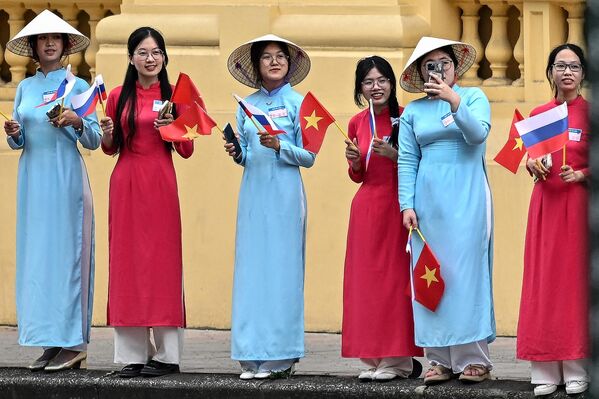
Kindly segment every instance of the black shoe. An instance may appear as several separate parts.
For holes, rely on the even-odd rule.
[[[31,364],[28,367],[29,370],[34,371],[40,371],[44,369],[54,357],[56,357],[61,350],[61,347],[54,347],[46,349],[43,353],[42,356],[37,359]]]
[[[143,364],[138,364],[132,363],[134,364],[129,364],[125,366],[119,371],[118,376],[122,378],[131,378],[140,376],[141,372],[145,365]]]
[[[154,360],[150,360],[141,370],[140,374],[145,377],[154,377],[161,376],[169,374],[178,373],[180,372],[179,365],[177,364],[172,364],[164,363]]]
[[[422,365],[417,359],[413,358],[412,359],[413,370],[408,377],[410,379],[418,379],[421,374],[423,369]]]

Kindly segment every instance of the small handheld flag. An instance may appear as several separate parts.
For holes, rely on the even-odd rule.
[[[176,84],[171,97],[171,102],[178,104],[185,104],[189,105],[197,102],[204,111],[206,108],[205,104],[199,91],[191,79],[188,75],[184,73],[180,73],[177,80]]]
[[[370,99],[369,102],[369,122],[371,131],[371,135],[372,135],[367,154],[366,155],[366,159],[365,170],[367,170],[372,152],[374,140],[375,137],[377,137],[376,128],[376,124],[372,99]]]
[[[565,103],[536,115],[515,123],[516,128],[530,157],[537,158],[554,152],[562,148],[568,142],[568,112],[567,103]]]
[[[195,139],[201,135],[211,135],[211,130],[216,124],[213,119],[209,117],[199,104],[193,103],[186,111],[170,124],[159,128],[159,131],[163,140],[171,142],[183,142]]]
[[[431,311],[435,312],[443,296],[445,283],[441,275],[441,266],[419,229],[417,227],[416,230],[422,240],[424,245],[411,274],[411,285],[412,299],[418,302]],[[410,233],[408,237],[408,244],[406,250],[410,253],[411,263],[413,265],[413,255],[411,249],[412,229],[410,229]]]
[[[76,78],[71,72],[71,65],[69,64],[66,69],[66,75],[62,82],[59,85],[56,91],[50,97],[46,99],[40,104],[34,108],[38,108],[49,104],[55,101],[64,99],[72,90],[76,82]]]
[[[321,148],[327,128],[335,121],[334,117],[327,111],[311,92],[308,92],[304,98],[300,107],[300,125],[302,133],[302,140],[304,149],[313,153],[317,154]]]
[[[497,154],[494,159],[498,163],[513,173],[516,174],[520,163],[526,151],[523,145],[523,142],[515,126],[516,123],[524,119],[518,109],[515,109],[512,121],[508,135],[508,139],[506,143],[503,147]]]
[[[256,122],[254,122],[258,131],[263,133],[264,131],[259,128],[261,127],[267,132],[271,135],[275,135],[285,133],[283,130],[279,129],[269,116],[261,110],[244,100],[236,94],[232,94],[246,115],[253,121],[257,121],[261,126],[256,125]]]
[[[86,91],[76,95],[72,96],[71,103],[73,110],[79,117],[83,117],[88,115],[95,111],[95,109],[99,96],[98,88],[95,80],[90,87]]]

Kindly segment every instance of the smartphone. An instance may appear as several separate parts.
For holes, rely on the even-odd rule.
[[[227,123],[223,130],[224,135],[227,143],[230,143],[234,145],[236,157],[235,156],[235,161],[239,163],[241,159],[240,155],[242,154],[242,151],[238,140],[230,124],[231,123]]]
[[[59,114],[61,106],[60,104],[55,104],[51,109],[46,112],[46,116],[47,115],[49,119],[53,119],[57,117]]]
[[[430,77],[430,75],[434,74],[438,76],[439,76],[443,81],[445,77],[444,74],[443,62],[428,62],[426,65],[427,71],[429,75],[429,81],[430,82],[432,81]]]

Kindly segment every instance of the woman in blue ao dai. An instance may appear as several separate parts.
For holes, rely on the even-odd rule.
[[[269,115],[283,134],[273,135],[258,132],[257,128],[240,108],[237,114],[238,137],[242,154],[236,154],[232,144],[225,144],[225,148],[238,164],[244,167],[238,205],[232,314],[231,357],[240,362],[242,369],[241,379],[258,379],[288,376],[293,372],[295,362],[304,355],[304,286],[306,215],[306,199],[299,167],[312,167],[316,155],[303,149],[299,118],[302,96],[290,87],[302,80],[308,73],[310,64],[307,55],[295,44],[273,35],[268,35],[244,44],[229,56],[229,70],[238,81],[258,90],[244,100]]]
[[[399,175],[399,197],[405,228],[419,227],[440,263],[445,289],[439,304],[434,312],[413,300],[416,345],[423,347],[431,366],[425,375],[425,384],[431,384],[449,380],[453,373],[460,373],[460,381],[479,382],[489,377],[492,366],[487,345],[495,338],[495,327],[492,292],[492,205],[485,164],[485,143],[490,127],[490,104],[481,89],[459,87],[455,82],[474,62],[476,53],[473,47],[464,43],[428,37],[423,37],[417,45],[400,79],[402,88],[412,92],[424,91],[427,96],[409,103],[401,117],[398,167]],[[413,264],[419,256],[424,243],[415,236],[413,240]]]
[[[16,297],[20,345],[43,347],[44,353],[29,366],[30,370],[54,371],[85,366],[92,314],[94,263],[93,208],[90,186],[84,162],[76,144],[92,151],[100,145],[100,129],[94,112],[82,118],[66,107],[73,95],[84,92],[89,86],[83,79],[76,78],[72,90],[64,100],[65,107],[59,115],[49,120],[45,113],[60,101],[49,102],[69,72],[61,64],[62,56],[84,50],[89,43],[88,39],[50,11],[44,10],[7,44],[7,48],[16,54],[32,57],[39,65],[35,75],[24,80],[18,86],[14,104],[13,120],[4,123],[9,147],[22,152],[19,162],[17,197],[17,234]]]

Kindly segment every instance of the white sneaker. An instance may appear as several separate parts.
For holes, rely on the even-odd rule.
[[[254,378],[255,378],[256,372],[252,370],[242,370],[242,373],[241,373],[239,378],[242,380],[250,380]]]
[[[260,371],[262,372],[257,372],[254,376],[255,379],[266,379],[270,377],[272,373],[272,371]]]
[[[394,379],[398,377],[399,376],[395,373],[389,370],[381,369],[379,369],[374,372],[373,379],[377,381],[389,381]]]
[[[374,379],[374,374],[376,370],[377,369],[372,368],[371,369],[365,370],[361,372],[358,376],[358,379],[361,381],[370,381]]]
[[[534,389],[534,395],[537,396],[541,396],[548,395],[556,391],[557,389],[557,385],[553,384],[540,384],[542,385],[537,385]]]
[[[565,389],[567,394],[576,394],[581,393],[587,390],[589,385],[588,382],[582,381],[569,381],[565,383],[567,384]]]

